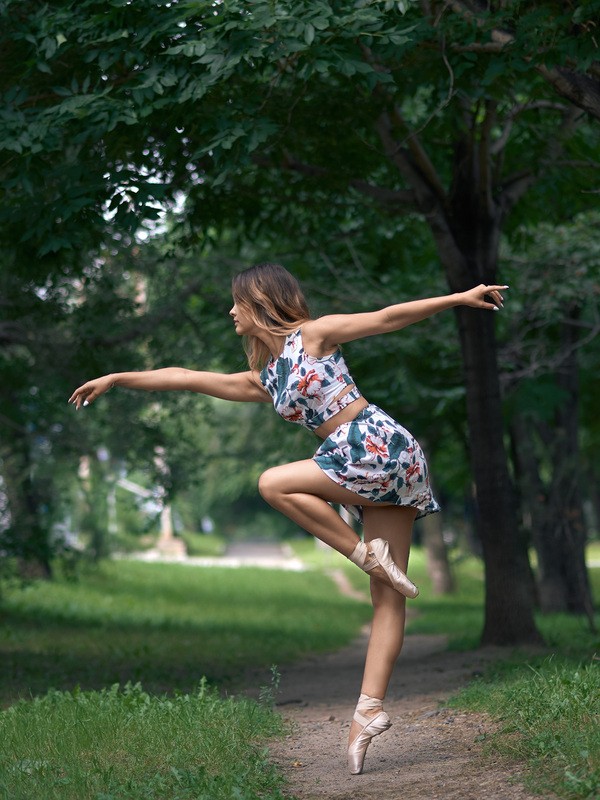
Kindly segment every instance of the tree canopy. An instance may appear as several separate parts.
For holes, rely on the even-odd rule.
[[[525,228],[571,220],[589,207],[597,188],[598,87],[597,2],[434,0],[387,2],[201,2],[197,0],[139,3],[123,0],[33,3],[1,2],[0,139],[0,242],[4,251],[3,301],[15,314],[0,323],[0,338],[12,377],[22,375],[23,393],[5,401],[5,417],[14,423],[13,403],[29,409],[23,398],[31,389],[31,342],[19,309],[33,307],[42,328],[45,314],[59,313],[67,339],[81,345],[67,366],[100,364],[111,348],[143,365],[186,350],[167,334],[157,339],[174,313],[187,317],[186,338],[211,365],[232,354],[218,336],[223,327],[211,313],[240,254],[269,249],[311,282],[331,310],[347,307],[351,291],[347,276],[333,282],[329,297],[319,276],[335,276],[343,259],[352,278],[374,289],[353,294],[356,305],[406,289],[418,296],[431,286],[459,291],[477,282],[496,282],[502,270],[500,243],[506,238],[513,253]],[[488,578],[485,638],[502,643],[535,639],[526,552],[518,530],[505,438],[493,319],[459,310],[457,315],[469,433],[458,415],[440,424],[459,430],[471,454]],[[457,360],[439,364],[447,386],[433,386],[448,409],[461,395]],[[143,230],[166,224],[169,232],[158,258],[137,257]],[[143,263],[154,295],[147,309],[136,308],[134,279],[113,280],[120,270],[133,277]],[[180,262],[183,252],[206,259],[219,245],[223,256],[197,269]],[[391,345],[381,347],[381,363],[392,376],[398,356]],[[418,366],[420,356],[405,345],[403,355]],[[395,372],[390,385],[410,385]]]

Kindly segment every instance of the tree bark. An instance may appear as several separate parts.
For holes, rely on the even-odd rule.
[[[455,591],[455,587],[452,572],[450,566],[446,547],[443,539],[441,514],[435,514],[425,517],[422,521],[423,539],[427,557],[427,568],[432,584],[433,594],[437,596],[449,594]]]
[[[500,391],[497,370],[493,314],[461,307],[457,312],[465,372],[467,407],[472,463],[476,482],[478,522],[483,550],[486,581],[485,618],[482,643],[500,645],[541,641],[533,618],[533,596],[526,550],[517,523],[515,498],[508,471],[501,423],[502,417]]]
[[[515,416],[511,423],[515,468],[519,476],[523,490],[521,502],[531,519],[530,525],[532,541],[538,555],[537,583],[540,608],[543,613],[561,612],[587,615],[593,627],[593,606],[585,559],[586,533],[580,484],[581,476],[578,440],[578,372],[575,344],[577,329],[572,325],[563,325],[561,332],[561,348],[569,354],[557,376],[557,383],[564,392],[564,400],[557,409],[551,424],[536,417],[534,412]],[[535,454],[540,448],[540,440],[543,448],[543,459]],[[549,478],[544,482],[541,474],[548,474]]]
[[[573,325],[563,324],[560,333],[560,346],[568,355],[556,376],[559,387],[563,390],[565,399],[556,411],[553,426],[542,426],[546,445],[550,455],[552,480],[546,495],[548,499],[548,515],[547,536],[540,543],[540,564],[547,572],[539,577],[544,580],[552,576],[552,585],[540,587],[542,606],[543,611],[558,610],[587,615],[593,627],[593,603],[585,559],[585,549],[587,538],[580,485],[580,464],[578,434],[578,368],[576,343],[579,329]],[[558,597],[562,601],[560,606],[551,590],[562,584]],[[569,314],[572,319],[577,317],[578,310],[573,308]]]
[[[18,430],[12,433],[10,443],[4,444],[0,451],[3,467],[3,475],[10,516],[10,526],[4,537],[8,540],[8,552],[17,558],[19,573],[25,579],[42,578],[48,579],[52,576],[51,561],[51,550],[47,531],[40,518],[41,502],[31,477],[32,468],[29,449],[29,443],[25,431]]]

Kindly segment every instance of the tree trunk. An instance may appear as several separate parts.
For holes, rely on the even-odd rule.
[[[564,394],[564,399],[556,410],[553,425],[538,424],[550,459],[551,482],[546,492],[547,502],[547,515],[546,536],[539,542],[540,576],[540,598],[543,611],[565,611],[570,613],[587,615],[593,627],[593,603],[585,560],[585,549],[587,538],[580,485],[581,480],[578,435],[578,369],[576,343],[578,329],[573,325],[564,324],[561,329],[561,348],[568,355],[557,375],[557,381]],[[571,309],[570,318],[577,317],[577,309]]]
[[[477,511],[486,575],[485,619],[482,640],[484,644],[509,645],[541,641],[533,616],[533,591],[525,544],[519,534],[513,490],[510,482],[503,436],[503,421],[498,374],[493,312],[460,306],[457,313],[464,369],[471,458],[477,494]],[[413,190],[416,206],[429,224],[451,291],[462,292],[481,282],[495,283],[500,236],[506,215],[534,179],[528,174],[502,187],[495,184],[497,173],[490,147],[492,130],[497,121],[495,100],[474,104],[464,99],[464,117],[468,122],[455,139],[455,153],[451,184],[448,191],[416,134],[405,138],[406,146],[400,145],[394,135],[394,125],[404,133],[405,124],[399,109],[379,117],[377,128],[387,154]]]
[[[442,533],[442,514],[433,514],[424,518],[421,523],[427,559],[427,570],[432,582],[432,588],[433,594],[438,596],[452,593],[455,589],[454,582]]]
[[[3,467],[3,475],[10,516],[10,526],[5,536],[8,540],[9,554],[17,558],[20,576],[27,579],[51,577],[51,550],[47,531],[40,518],[41,503],[31,476],[32,468],[29,450],[29,444],[25,431],[13,433],[10,444],[3,445],[1,452]]]
[[[464,365],[471,454],[477,492],[478,523],[483,547],[486,581],[485,616],[482,644],[513,644],[540,641],[533,617],[533,596],[525,546],[518,528],[514,495],[509,476],[502,432],[502,415],[497,368],[493,313],[460,307],[457,312]]]
[[[577,346],[579,330],[575,325],[563,324],[561,332],[561,345],[569,355],[558,377],[559,383],[566,393],[566,400],[559,409],[556,427],[560,434],[557,440],[554,463],[559,472],[559,484],[555,479],[552,498],[561,500],[561,509],[557,519],[561,529],[563,547],[565,579],[567,590],[567,608],[570,613],[587,614],[593,628],[593,603],[585,559],[585,550],[587,539],[581,491],[579,444],[579,392]],[[570,318],[579,317],[579,309],[571,309]]]
[[[537,583],[540,608],[545,613],[561,612],[565,613],[586,614],[593,627],[593,604],[585,561],[586,530],[580,486],[581,480],[581,466],[578,443],[578,367],[576,353],[577,328],[566,324],[560,329],[560,349],[565,355],[562,367],[556,375],[556,382],[562,394],[551,421],[541,419],[535,409],[515,415],[511,423],[515,468],[522,490],[521,504],[528,512],[532,540],[538,556]],[[577,318],[577,308],[570,311],[570,318]]]

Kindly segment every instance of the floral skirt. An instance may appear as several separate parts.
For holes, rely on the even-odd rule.
[[[338,484],[371,501],[400,506],[414,507],[418,510],[417,518],[439,511],[439,506],[434,498],[430,487],[427,464],[422,449],[411,434],[378,406],[370,404],[351,421],[343,423],[326,438],[315,453],[313,459],[326,475]],[[345,507],[362,523],[362,505],[358,504]]]

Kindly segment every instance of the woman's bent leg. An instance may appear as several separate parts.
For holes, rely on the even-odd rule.
[[[337,485],[311,460],[306,460],[272,468],[261,475],[258,486],[261,496],[272,506],[287,516],[308,532],[320,539],[348,558],[361,540],[351,527],[346,523],[329,503],[357,503],[360,499],[357,495]]]
[[[376,555],[365,546],[354,531],[328,503],[359,504],[364,507],[386,508],[380,504],[369,501],[332,481],[313,460],[306,460],[272,468],[263,473],[259,481],[259,492],[268,503],[296,522],[306,530],[358,564],[378,581],[404,592],[401,573],[395,563],[385,565],[386,561],[380,563]]]

